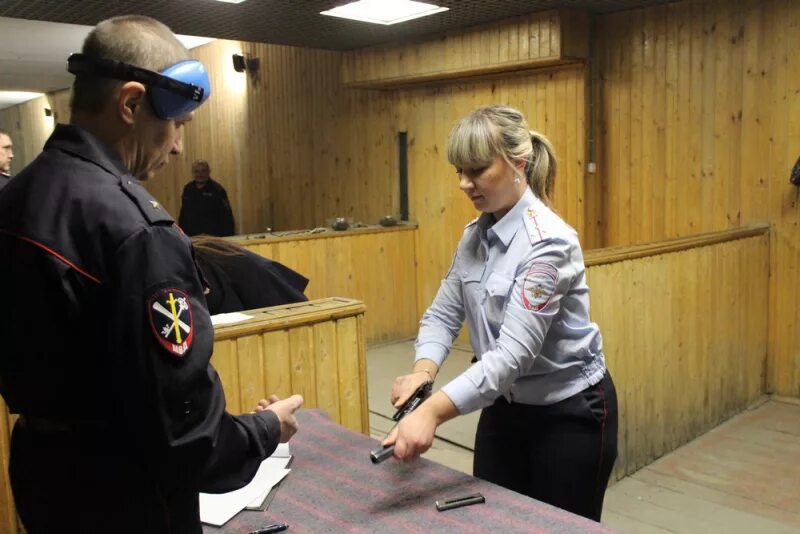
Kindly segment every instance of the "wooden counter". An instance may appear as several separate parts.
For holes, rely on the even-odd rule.
[[[315,233],[308,231],[285,232],[233,237],[232,241],[255,253],[283,264],[306,276],[310,281],[305,293],[311,300],[344,295],[362,301],[366,307],[364,327],[367,344],[416,336],[421,313],[417,308],[416,224],[405,223],[394,227],[373,226],[342,231],[325,230]],[[436,273],[440,277],[445,273]]]

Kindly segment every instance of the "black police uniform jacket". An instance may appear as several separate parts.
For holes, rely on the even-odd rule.
[[[196,262],[208,285],[209,291],[205,294],[210,314],[226,313],[277,305],[300,302],[308,300],[303,292],[310,281],[302,275],[278,262],[270,260],[246,250],[239,255],[226,255],[205,253],[198,249],[196,253]]]
[[[214,180],[210,178],[203,188],[198,187],[194,181],[189,182],[183,189],[181,200],[181,208],[178,223],[185,233],[190,236],[204,234],[223,237],[234,235],[234,220],[227,194],[223,186]]]
[[[200,532],[198,492],[225,492],[249,482],[262,460],[274,451],[280,437],[280,423],[272,411],[236,416],[227,413],[220,379],[210,363],[214,335],[189,239],[175,226],[171,217],[132,176],[115,154],[89,133],[74,126],[58,125],[41,155],[8,184],[0,196],[0,311],[0,391],[12,412],[24,414],[13,433],[10,472],[17,507],[30,532]]]

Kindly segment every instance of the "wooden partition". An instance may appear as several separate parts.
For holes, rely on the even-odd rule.
[[[360,301],[342,298],[329,298],[244,312],[255,317],[247,322],[215,327],[215,342],[212,363],[220,375],[225,386],[228,410],[233,413],[251,411],[259,399],[273,393],[282,398],[295,393],[303,395],[305,407],[325,409],[333,420],[355,431],[369,434],[365,345],[363,326],[364,305]]]
[[[366,306],[365,331],[367,344],[416,335],[420,315],[416,306],[416,279],[417,273],[415,255],[416,226],[410,224],[391,228],[376,227],[353,229],[341,232],[327,231],[322,233],[298,232],[280,236],[253,236],[249,239],[237,237],[234,241],[255,253],[284,264],[311,279],[305,294],[311,299],[335,296],[346,296],[362,300]]]
[[[587,277],[591,290],[592,318],[601,328],[607,362],[619,394],[619,458],[616,465],[616,479],[629,474],[705,432],[754,402],[764,392],[768,326],[769,250],[768,227],[759,226],[646,245],[586,252]]]
[[[245,312],[254,317],[246,322],[216,326],[212,363],[220,375],[226,394],[227,410],[232,413],[250,412],[258,400],[273,393],[283,398],[295,393],[303,394],[305,408],[321,408],[327,411],[331,419],[355,431],[369,435],[365,341],[363,326],[364,304],[356,300],[341,298],[327,298],[301,303],[259,309]],[[9,414],[5,403],[0,396],[0,534],[16,534],[18,530],[16,515],[8,473],[10,433],[17,416]]]
[[[8,470],[9,464],[10,440],[11,430],[15,421],[18,416],[9,414],[7,407],[2,397],[0,397],[0,534],[17,534],[17,525],[16,514],[10,482]]]

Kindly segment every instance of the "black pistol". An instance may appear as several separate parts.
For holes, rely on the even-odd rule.
[[[416,391],[411,396],[396,412],[392,417],[392,421],[398,422],[407,415],[413,411],[431,394],[433,382],[427,381],[418,387]],[[377,464],[382,462],[393,455],[394,445],[390,445],[370,452],[370,458],[373,464]]]

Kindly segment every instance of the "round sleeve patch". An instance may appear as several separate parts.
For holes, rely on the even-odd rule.
[[[147,309],[152,331],[159,343],[169,352],[178,357],[183,357],[191,347],[193,339],[193,320],[189,297],[184,291],[174,288],[166,288],[158,291],[147,300]]]
[[[555,267],[547,263],[537,262],[533,262],[526,274],[525,279],[522,285],[522,302],[524,307],[529,310],[538,311],[542,310],[549,302],[555,291],[558,279],[558,272]]]

